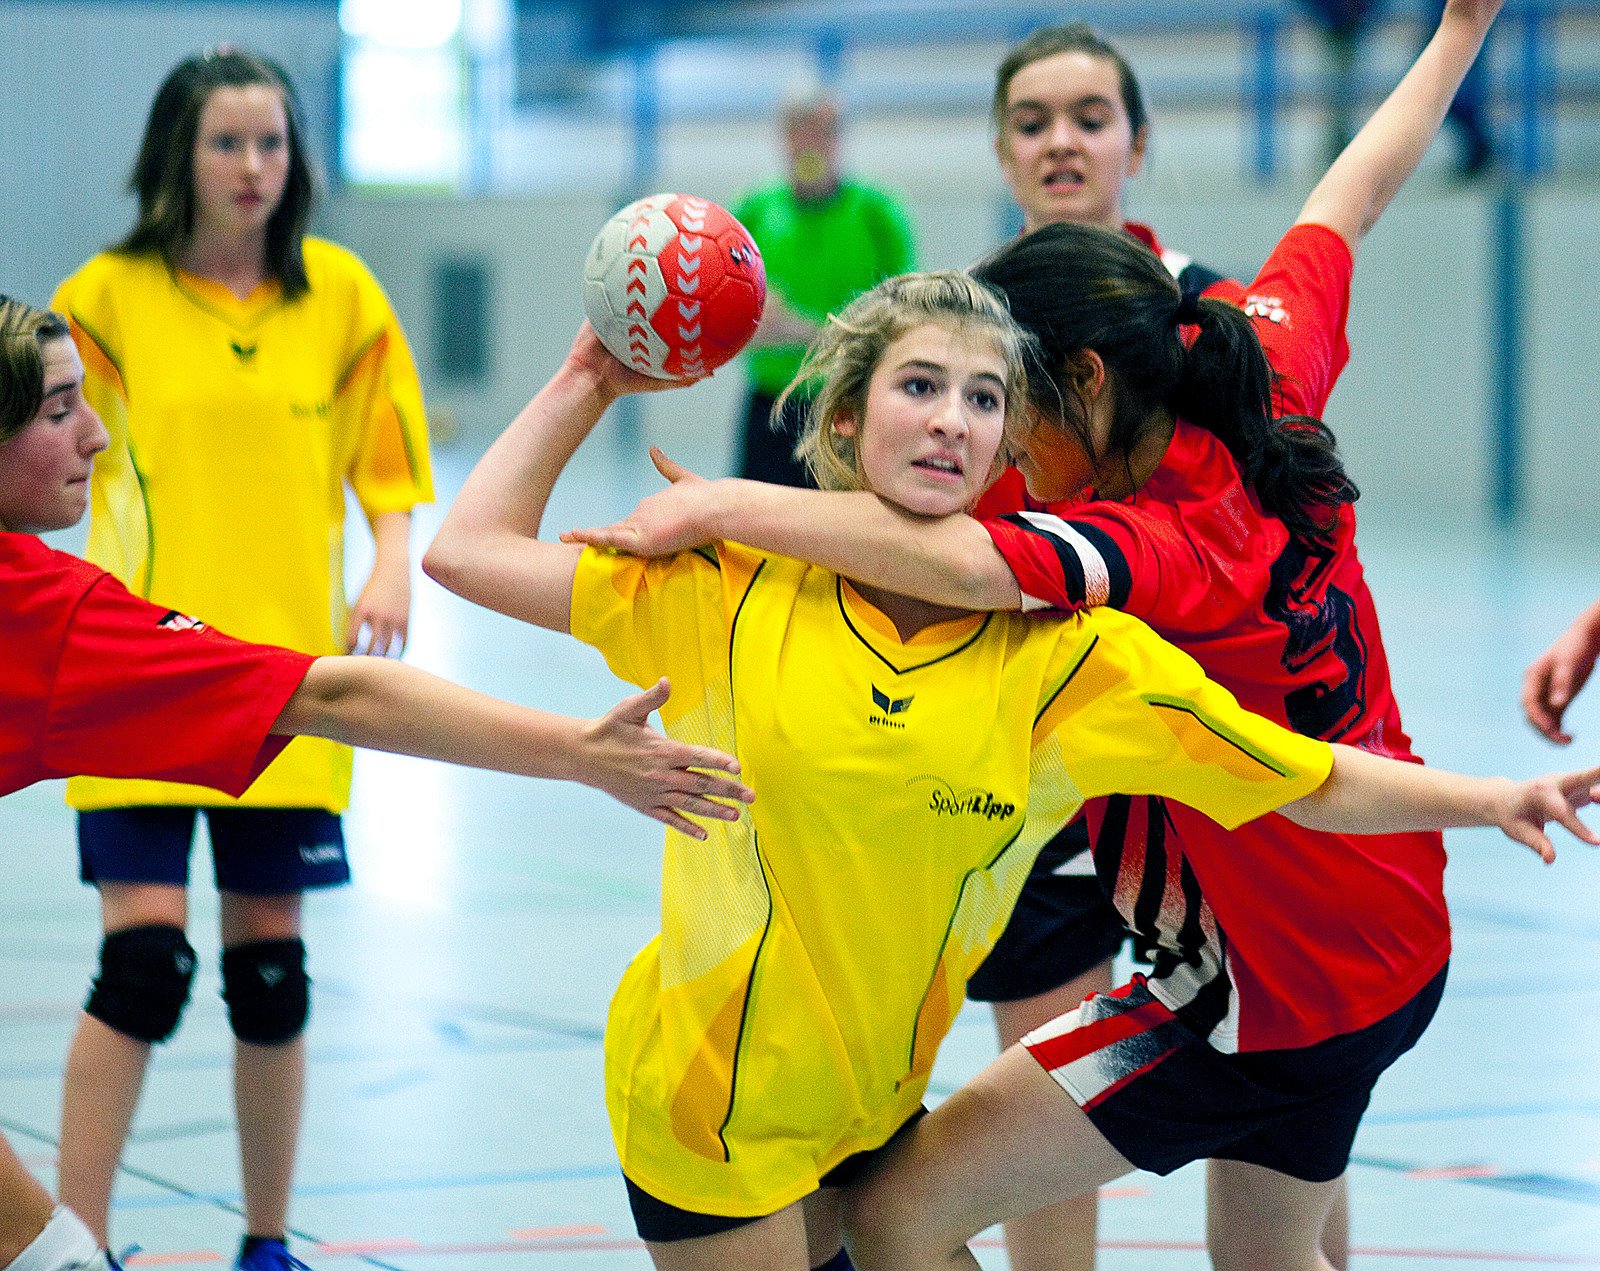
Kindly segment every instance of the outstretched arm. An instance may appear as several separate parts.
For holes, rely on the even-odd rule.
[[[1584,610],[1562,635],[1526,671],[1523,684],[1522,703],[1529,722],[1548,739],[1560,745],[1570,744],[1572,737],[1561,728],[1565,709],[1587,682],[1600,655],[1600,600]]]
[[[1479,826],[1497,826],[1509,837],[1536,852],[1547,864],[1554,860],[1555,850],[1543,827],[1550,821],[1559,822],[1585,843],[1600,845],[1600,838],[1579,820],[1575,810],[1600,800],[1600,768],[1523,780],[1472,777],[1378,756],[1335,743],[1333,768],[1327,780],[1315,791],[1280,809],[1281,814],[1308,828],[1341,833],[1368,834]]]
[[[569,631],[572,587],[580,549],[572,545],[538,540],[540,526],[553,486],[573,454],[612,402],[624,394],[672,387],[679,382],[654,380],[627,369],[606,350],[588,323],[584,322],[562,367],[523,409],[474,467],[423,560],[423,570],[442,585],[475,603],[553,630]]]
[[[398,662],[348,656],[317,658],[271,729],[277,735],[314,735],[357,746],[528,776],[578,781],[604,791],[626,805],[699,839],[706,832],[685,819],[684,813],[724,820],[737,820],[738,809],[715,799],[751,802],[751,791],[725,773],[737,773],[737,761],[715,750],[670,741],[648,727],[648,715],[668,699],[667,681],[626,699],[598,720],[584,721],[505,703]]]
[[[636,555],[661,556],[724,539],[817,564],[857,580],[932,602],[977,610],[1020,609],[1022,597],[1016,580],[982,524],[962,514],[933,519],[913,515],[866,492],[819,492],[736,479],[704,481],[653,447],[650,456],[671,486],[643,500],[630,516],[608,527],[564,532],[562,541],[608,547]]]
[[[1420,162],[1442,124],[1449,106],[1478,55],[1504,0],[1448,0],[1436,32],[1403,79],[1343,151],[1311,193],[1298,220],[1325,225],[1341,235],[1353,253]]]

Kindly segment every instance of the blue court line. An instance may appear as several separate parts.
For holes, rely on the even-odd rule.
[[[558,1037],[518,1037],[475,1042],[469,1046],[452,1046],[449,1050],[477,1055],[517,1054],[522,1055],[558,1054],[590,1048],[590,1042]],[[417,1059],[416,1049],[405,1050],[331,1046],[308,1052],[308,1063],[330,1066],[371,1062],[389,1062]],[[153,1062],[153,1072],[203,1072],[232,1068],[232,1053],[220,1053],[189,1057],[158,1055]],[[61,1072],[61,1059],[26,1065],[0,1065],[0,1080],[34,1080],[58,1078]]]
[[[129,1135],[129,1143],[142,1145],[163,1142],[170,1142],[221,1134],[233,1134],[235,1126],[232,1120],[224,1118],[212,1118],[133,1130]]]
[[[620,1179],[620,1168],[614,1163],[530,1171],[513,1171],[385,1180],[351,1180],[345,1182],[294,1186],[294,1198],[395,1194],[412,1191],[450,1190],[487,1187]],[[174,1195],[118,1198],[113,1202],[113,1208],[142,1210],[176,1208],[200,1203],[232,1208],[242,1204],[242,1197],[236,1192],[183,1192]],[[139,1174],[148,1180],[150,1175]]]
[[[1600,1182],[1569,1178],[1540,1173],[1518,1173],[1494,1175],[1465,1175],[1439,1180],[1591,1205],[1600,1205]],[[1410,1173],[1422,1167],[1413,1162],[1404,1162],[1353,1154],[1350,1159],[1352,1164],[1398,1173]]]

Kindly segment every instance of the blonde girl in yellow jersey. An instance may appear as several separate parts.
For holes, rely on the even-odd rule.
[[[85,368],[84,395],[109,426],[111,445],[94,468],[88,555],[141,597],[247,638],[319,655],[400,650],[409,616],[409,510],[432,496],[421,390],[405,338],[377,282],[349,251],[305,235],[314,185],[294,91],[279,67],[247,52],[220,48],[181,62],[156,93],[130,183],[140,202],[137,224],[118,246],[92,259],[62,285],[52,306],[67,316]],[[205,811],[221,903],[223,993],[237,1042],[233,1067],[247,1237],[238,1264],[247,1271],[299,1267],[283,1244],[303,1096],[308,985],[301,931],[301,893],[349,880],[339,815],[349,799],[350,749],[316,738],[296,740],[241,800],[196,786],[77,777],[67,798],[78,811],[82,877],[99,888],[105,936],[97,975],[70,1050],[63,1105],[59,1180],[64,1200],[106,1241],[110,1193],[152,1047],[176,1029],[195,973],[195,951],[186,938],[188,858],[199,809]],[[376,543],[376,566],[353,606],[343,594],[343,532],[347,486],[362,504]]]
[[[1108,609],[1044,620],[937,606],[731,542],[650,562],[537,538],[551,489],[572,454],[616,397],[661,386],[616,363],[585,325],[563,365],[475,468],[423,563],[428,573],[473,601],[592,643],[624,680],[671,674],[675,695],[662,714],[668,735],[733,751],[758,799],[740,823],[714,822],[704,843],[669,831],[663,865],[662,930],[627,969],[610,1010],[605,1047],[608,1108],[636,1225],[662,1271],[747,1267],[776,1271],[849,1268],[838,1219],[843,1195],[877,1153],[918,1117],[935,1053],[961,1004],[966,981],[998,936],[1038,849],[1095,793],[1165,793],[1231,826],[1273,810],[1318,827],[1370,831],[1487,821],[1548,854],[1542,823],[1553,816],[1593,843],[1576,816],[1600,771],[1522,784],[1460,778],[1299,737],[1244,711],[1192,661],[1136,620]],[[1001,464],[1005,431],[1021,412],[1025,343],[999,301],[967,275],[908,275],[879,285],[829,323],[807,365],[821,380],[802,450],[823,488],[867,489],[911,516],[940,516],[971,505]]]

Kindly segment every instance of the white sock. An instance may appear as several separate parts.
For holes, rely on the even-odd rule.
[[[89,1267],[100,1252],[99,1244],[89,1229],[75,1214],[64,1206],[58,1206],[44,1229],[3,1271],[69,1271]]]

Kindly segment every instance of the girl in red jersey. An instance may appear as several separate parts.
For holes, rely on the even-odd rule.
[[[230,639],[193,620],[135,598],[103,570],[45,546],[35,534],[74,525],[84,513],[93,458],[107,445],[107,432],[82,397],[83,368],[63,319],[0,296],[0,631],[0,797],[40,780],[84,773],[193,781],[241,793],[293,735],[316,735],[363,746],[535,776],[580,780],[698,838],[706,833],[680,814],[732,818],[736,811],[710,797],[749,800],[749,792],[717,771],[738,768],[726,755],[665,740],[644,725],[649,712],[667,699],[664,682],[589,724],[495,701],[393,661],[349,657],[320,658]],[[67,1271],[114,1266],[82,1221],[53,1202],[0,1136],[0,1266],[18,1271]]]
[[[1265,426],[1266,379],[1249,381],[1253,323],[1274,370],[1277,412],[1319,411],[1346,356],[1343,328],[1353,250],[1419,159],[1500,5],[1455,2],[1417,65],[1325,178],[1242,302],[1248,316],[1180,291],[1119,237],[1059,223],[1004,250],[979,271],[1006,292],[1018,317],[1044,337],[1050,374],[1041,377],[1040,398],[1079,430],[1041,424],[1024,444],[1023,470],[1037,499],[1073,501],[1086,489],[1120,500],[985,525],[961,517],[935,524],[912,522],[860,498],[759,491],[732,483],[665,493],[615,531],[583,538],[656,552],[718,534],[816,560],[933,599],[986,606],[1118,604],[1146,618],[1255,708],[1302,731],[1407,758],[1370,600],[1354,553],[1349,486],[1313,423],[1285,433]],[[1367,1029],[1431,987],[1448,954],[1448,926],[1438,881],[1444,855],[1436,836],[1408,835],[1382,846],[1287,831],[1275,818],[1251,828],[1268,860],[1317,861],[1324,894],[1280,909],[1247,903],[1262,890],[1257,854],[1209,849],[1213,832],[1167,806],[1121,799],[1095,813],[1097,869],[1140,936],[1159,945],[1151,993],[1220,1055],[1310,1047]],[[1213,1252],[1221,1261],[1289,1243],[1309,1258],[1338,1195],[1344,1155],[1294,1162],[1223,1136],[1185,1148],[1213,1158]],[[1393,847],[1409,864],[1369,894],[1348,890],[1354,874],[1386,873],[1368,853]],[[1238,1220],[1258,1207],[1287,1216],[1281,1230]],[[1344,1153],[1367,1094],[1342,1109]],[[1299,928],[1326,900],[1336,918],[1329,928]],[[1179,326],[1201,330],[1192,354],[1176,338]],[[1368,929],[1377,910],[1389,928],[1376,942]],[[1324,1252],[1340,1260],[1342,1240]]]

